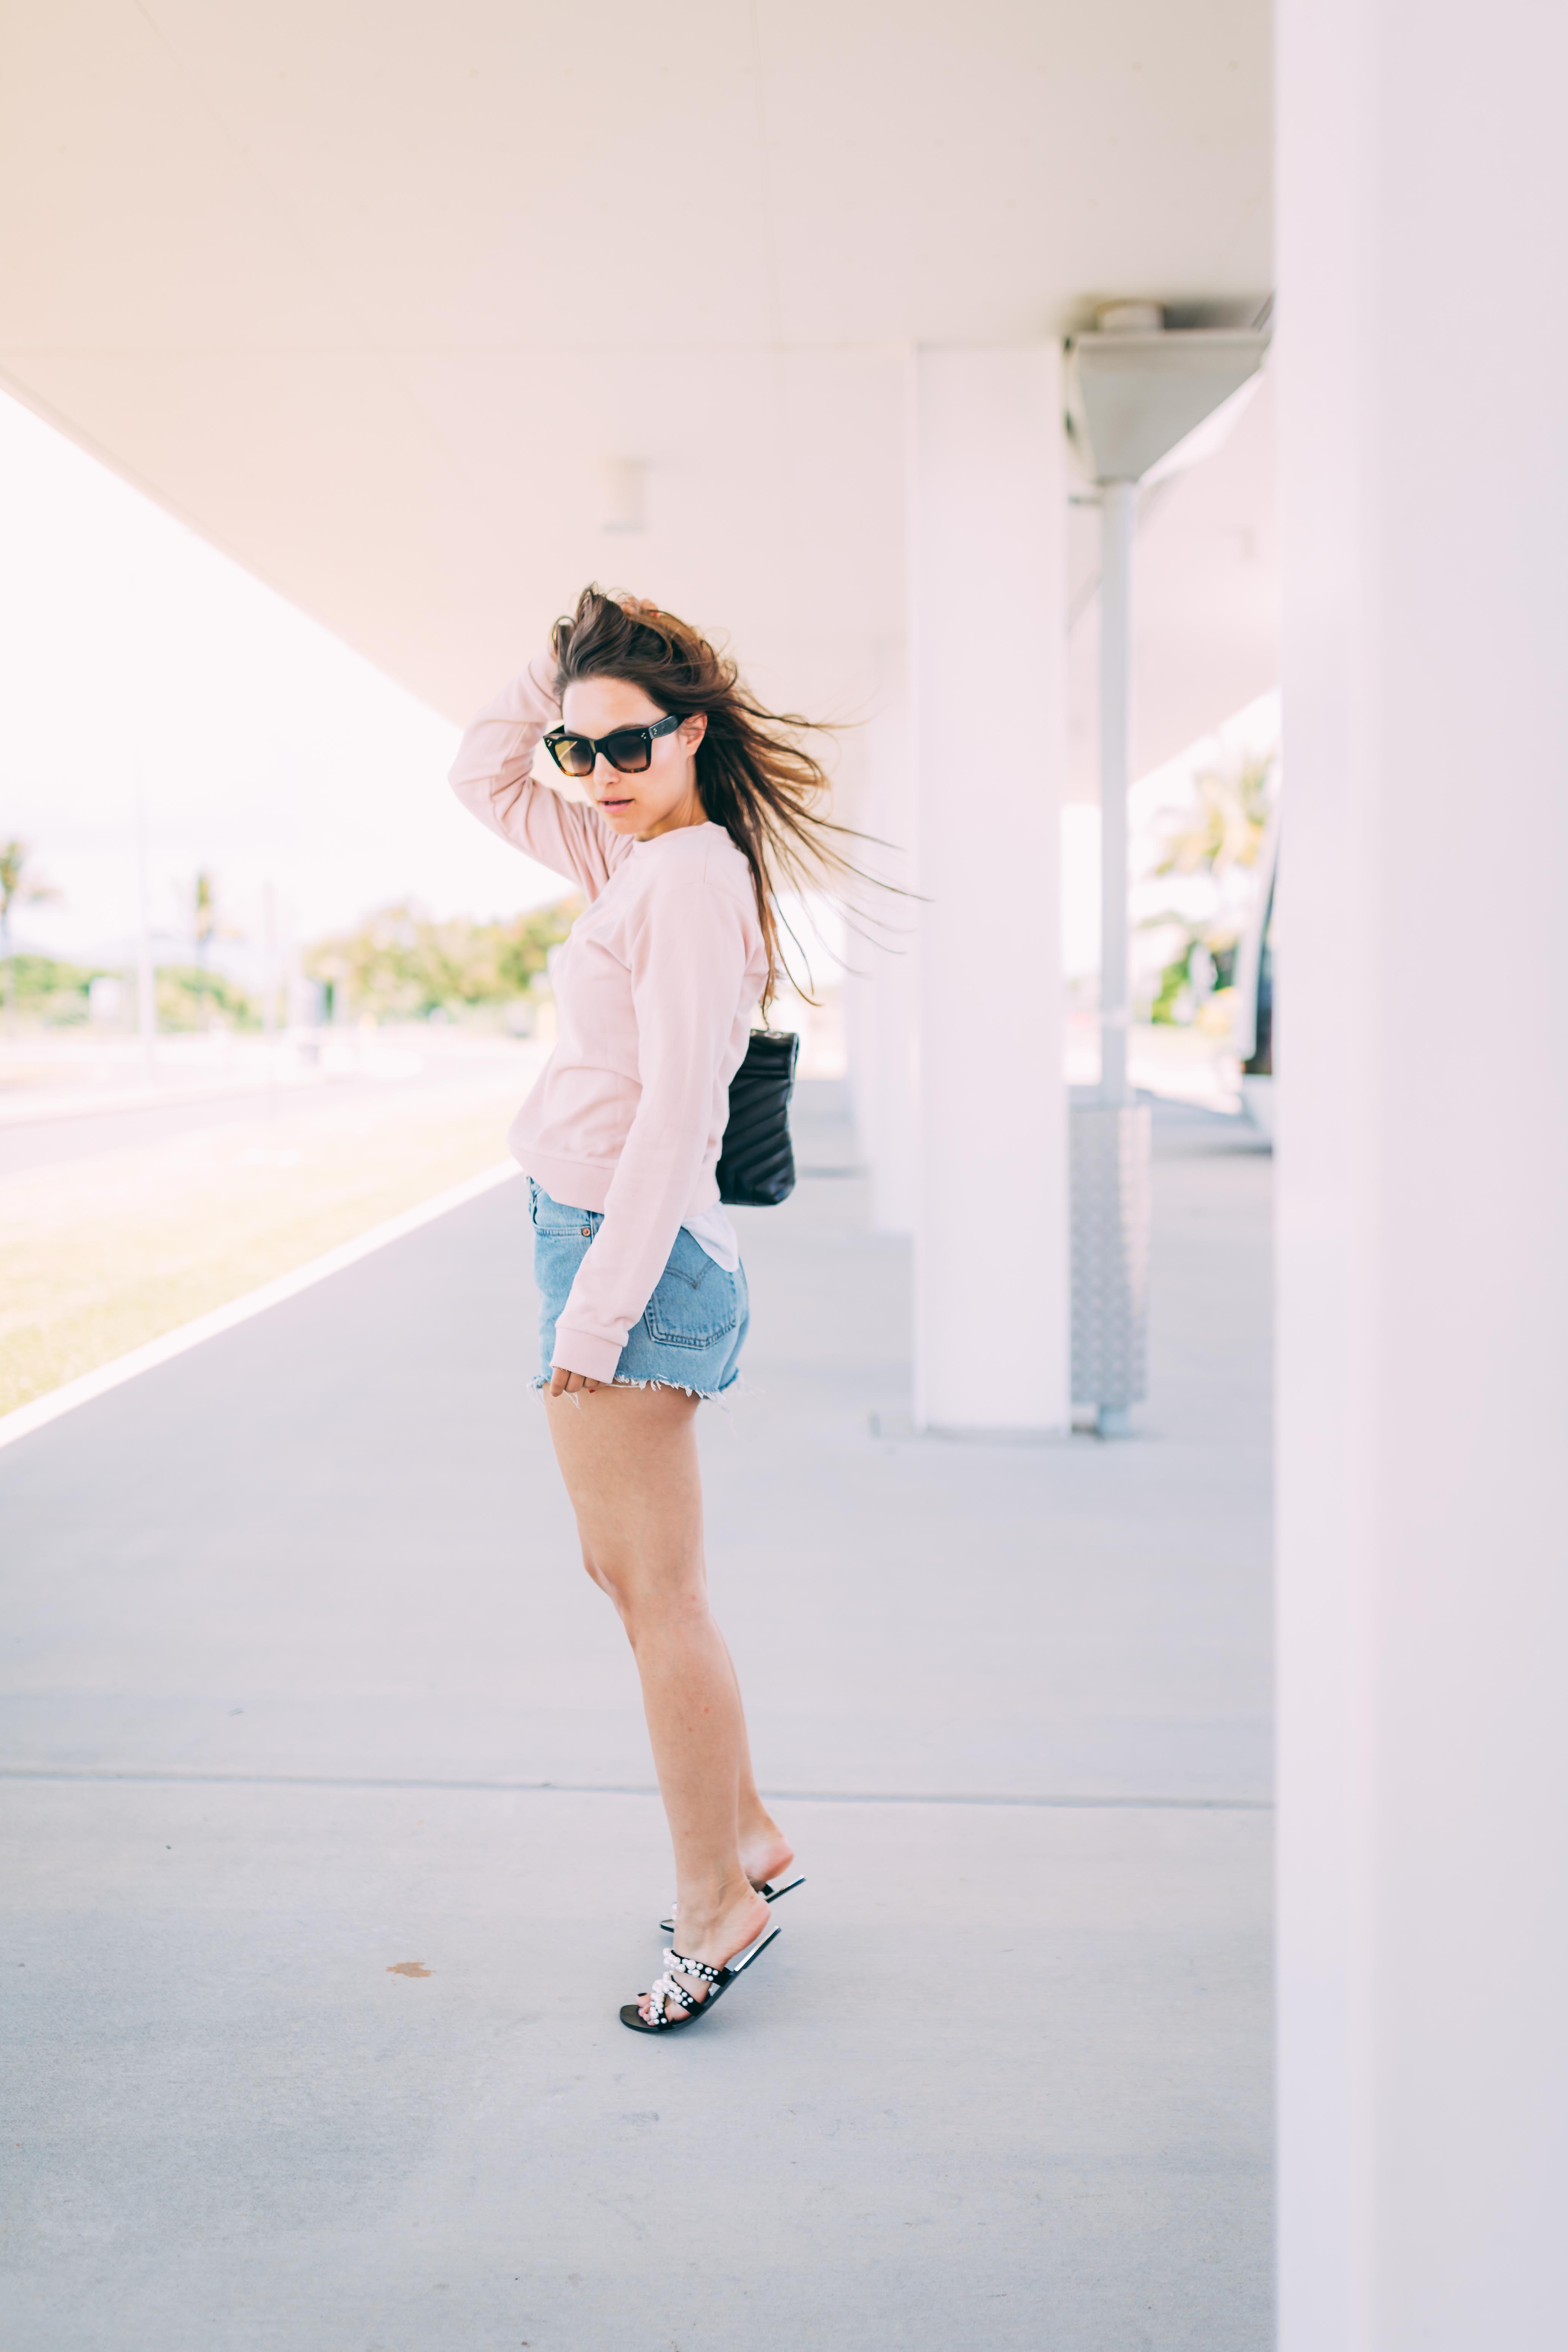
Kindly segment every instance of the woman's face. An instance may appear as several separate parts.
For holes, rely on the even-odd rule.
[[[637,773],[622,773],[600,752],[586,787],[603,816],[616,833],[642,840],[707,821],[696,787],[695,754],[707,723],[700,713],[682,721],[679,729],[651,742],[649,767]],[[570,683],[563,695],[563,719],[570,730],[600,740],[619,729],[648,726],[667,716],[641,688],[614,677],[596,677]]]

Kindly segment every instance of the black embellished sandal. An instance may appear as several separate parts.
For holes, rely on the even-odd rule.
[[[755,1891],[763,1895],[765,1901],[770,1905],[805,1882],[803,1874],[775,1886],[772,1882],[763,1882],[755,1886]],[[672,1903],[669,1915],[659,1923],[660,1933],[672,1936],[676,1930],[676,1906]]]
[[[645,2019],[638,2002],[622,2006],[619,2014],[622,2024],[638,2032],[656,2033],[686,2028],[704,2017],[722,1995],[783,1931],[773,1927],[739,1958],[719,1968],[667,1949],[663,1955],[667,1969],[643,1997],[655,2004],[653,2017]],[[678,1969],[700,1980],[709,1989],[702,1999],[678,1981],[673,1972]],[[673,2018],[668,2014],[667,2004],[673,2000],[683,2013]]]

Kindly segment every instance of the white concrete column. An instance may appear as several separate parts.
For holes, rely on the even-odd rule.
[[[1555,2352],[1568,2332],[1568,1059],[1563,986],[1568,870],[1568,300],[1563,294],[1568,13],[1529,0],[1280,0],[1279,79],[1286,782],[1279,919],[1281,2352]]]
[[[1059,934],[1059,815],[1065,773],[1065,486],[1059,352],[1050,349],[921,351],[911,359],[910,483],[911,700],[921,908],[918,959],[920,1193],[916,1213],[916,1418],[919,1425],[963,1433],[1062,1431],[1069,1424],[1066,1110]]]
[[[845,984],[849,1071],[859,1145],[869,1169],[872,1224],[881,1232],[912,1234],[919,1188],[916,1073],[916,909],[908,899],[874,892],[863,894],[863,935],[850,934],[847,947],[850,968]],[[875,705],[864,730],[864,761],[851,819],[859,829],[889,848],[857,850],[857,862],[907,891],[916,878],[912,849],[916,802],[910,760],[907,654],[901,640],[879,652]]]

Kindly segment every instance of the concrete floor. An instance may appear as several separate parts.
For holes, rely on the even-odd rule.
[[[666,2044],[628,2037],[615,2013],[655,1968],[669,1870],[629,1658],[606,1606],[581,1575],[535,1402],[522,1189],[508,1186],[0,1452],[8,1600],[3,2032],[11,2050],[3,2145],[8,2352],[731,2352],[742,2346],[878,2352],[1264,2352],[1270,2340],[1268,2095],[1267,1161],[1230,1121],[1161,1110],[1153,1393],[1134,1441],[1024,1449],[879,1439],[872,1422],[907,1403],[907,1255],[865,1232],[863,1188],[852,1176],[808,1177],[786,1209],[742,1218],[754,1312],[747,1397],[704,1427],[714,1594],[746,1685],[758,1761],[810,1878],[780,1909],[784,1937],[708,2027]],[[831,1169],[853,1157],[826,1087],[804,1104],[802,1160]]]

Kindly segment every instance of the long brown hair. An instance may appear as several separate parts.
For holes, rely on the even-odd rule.
[[[706,816],[727,831],[749,863],[768,964],[763,1011],[789,973],[780,940],[779,892],[824,887],[838,891],[870,879],[842,853],[837,841],[865,839],[821,813],[831,785],[824,767],[797,740],[804,733],[826,731],[801,717],[771,712],[755,700],[741,680],[734,661],[718,653],[691,625],[649,605],[624,603],[592,583],[582,592],[574,614],[557,619],[552,634],[558,698],[573,681],[607,676],[637,685],[668,716],[706,715],[707,726],[696,753],[696,783]]]

